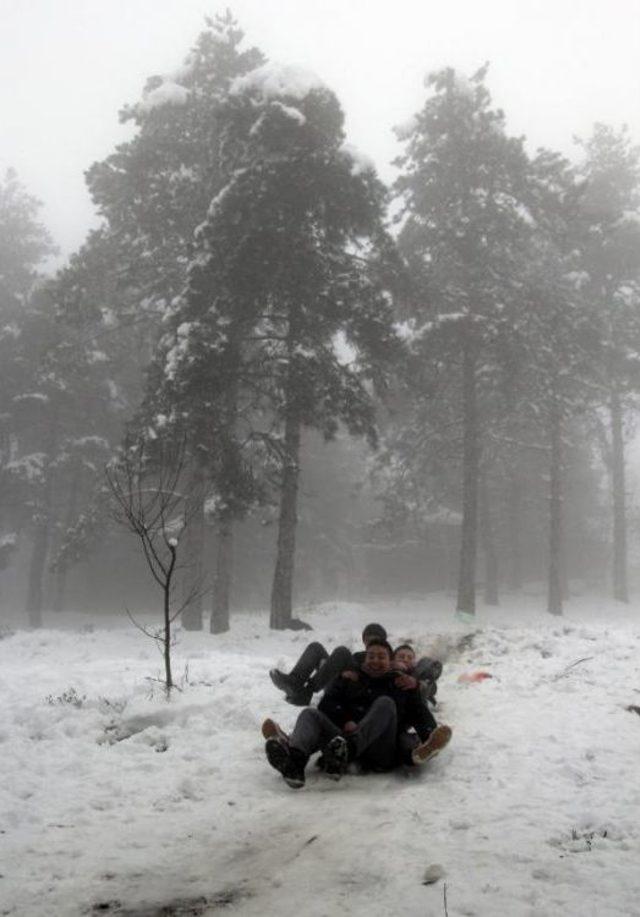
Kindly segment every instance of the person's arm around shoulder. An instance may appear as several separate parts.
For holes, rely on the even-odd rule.
[[[397,671],[394,684],[402,690],[414,690],[421,684],[414,676],[402,671]]]
[[[331,720],[337,724],[342,724],[348,720],[350,689],[354,683],[342,675],[334,679],[323,694],[318,704],[318,709],[327,715]]]

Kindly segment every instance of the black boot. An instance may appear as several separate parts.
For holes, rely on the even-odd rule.
[[[269,673],[271,680],[277,688],[285,693],[285,701],[296,706],[308,706],[311,700],[313,693],[313,689],[302,682],[301,679],[291,674],[284,673],[277,669],[272,669]]]
[[[305,775],[304,771],[307,761],[307,757],[297,749],[291,749],[287,743],[276,737],[270,737],[265,744],[265,752],[270,765],[281,773],[286,783],[293,788],[302,788],[305,783]]]
[[[302,681],[275,668],[269,671],[269,675],[272,681],[277,688],[287,694],[300,689],[303,687]]]
[[[328,743],[323,752],[325,773],[332,779],[339,780],[346,771],[349,760],[349,750],[347,741],[342,735],[337,735]]]

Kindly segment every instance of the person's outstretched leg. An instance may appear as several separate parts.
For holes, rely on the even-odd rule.
[[[353,666],[353,657],[351,652],[346,646],[337,646],[325,659],[320,665],[315,673],[308,683],[314,692],[323,690],[337,677],[345,670]]]
[[[284,691],[288,702],[298,706],[306,706],[310,702],[314,689],[308,682],[313,673],[319,668],[328,657],[326,649],[318,642],[312,642],[305,649],[289,674],[284,673],[277,669],[270,670],[269,674],[272,681],[278,689]]]
[[[323,713],[316,708],[307,708],[300,713],[289,739],[290,747],[298,750],[308,757],[315,752],[323,748],[336,736],[341,734],[341,730]]]
[[[312,676],[322,665],[329,656],[326,649],[321,643],[314,641],[307,646],[290,672],[290,677],[303,686],[310,680]]]
[[[436,755],[450,742],[452,734],[451,728],[446,725],[442,724],[437,726],[430,734],[427,739],[417,745],[411,754],[412,763],[419,766],[425,763]]]
[[[310,755],[326,745],[332,739],[341,732],[323,713],[314,708],[307,708],[300,713],[293,730],[288,739],[272,720],[266,720],[263,726],[263,734],[267,739],[265,746],[266,757],[273,768],[279,771],[289,786],[296,789],[305,785],[305,768]]]
[[[376,699],[365,716],[360,722],[356,731],[347,738],[353,757],[361,759],[364,764],[374,770],[386,770],[392,768],[396,762],[397,712],[394,700],[389,697],[383,696]]]

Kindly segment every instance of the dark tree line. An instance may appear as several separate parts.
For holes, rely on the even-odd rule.
[[[456,608],[463,615],[474,615],[478,579],[487,603],[498,603],[501,586],[518,590],[531,571],[524,554],[546,551],[549,612],[560,615],[575,564],[576,535],[610,517],[611,578],[615,599],[628,601],[628,525],[625,462],[640,381],[638,151],[625,131],[597,125],[574,163],[547,149],[529,155],[522,138],[509,136],[505,114],[492,106],[485,67],[467,80],[449,68],[430,76],[424,106],[399,134],[403,144],[394,188],[385,189],[370,162],[345,143],[343,111],[335,94],[305,71],[268,64],[227,14],[208,23],[176,75],[149,79],[140,101],[120,114],[136,126],[133,138],[87,171],[87,183],[103,223],[53,279],[41,279],[36,271],[53,246],[37,217],[37,205],[10,174],[0,188],[1,508],[0,563],[9,564],[18,540],[31,546],[26,604],[32,625],[39,625],[43,606],[64,606],[67,571],[117,536],[104,522],[108,497],[103,468],[125,436],[165,462],[180,449],[181,511],[190,522],[180,539],[185,568],[171,571],[167,592],[181,590],[182,626],[200,629],[207,595],[212,633],[229,629],[234,567],[251,567],[243,532],[275,530],[269,618],[272,628],[304,626],[293,614],[298,532],[314,528],[300,513],[306,474],[329,494],[338,486],[315,453],[311,431],[342,450],[348,434],[378,451],[369,462],[351,458],[358,485],[378,507],[356,525],[343,506],[315,515],[318,534],[341,545],[337,564],[355,571],[354,551],[415,540],[427,555],[437,542],[449,559],[456,552]],[[151,461],[148,484],[176,473]],[[608,510],[602,509],[602,473],[608,481]]]

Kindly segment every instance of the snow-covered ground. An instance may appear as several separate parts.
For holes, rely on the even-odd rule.
[[[626,707],[640,704],[640,608],[576,598],[559,620],[538,612],[540,599],[480,611],[475,625],[466,627],[452,618],[450,598],[435,596],[426,601],[324,606],[307,615],[315,633],[269,633],[265,615],[238,615],[230,635],[180,633],[174,657],[182,688],[168,704],[154,679],[161,671],[156,647],[124,618],[88,628],[80,615],[54,618],[64,629],[18,632],[0,641],[1,716],[0,721],[0,914],[24,917],[73,917],[80,914],[143,915],[229,914],[313,917],[336,915],[480,915],[484,917],[597,917],[640,915],[640,716]],[[268,669],[277,663],[288,669],[310,636],[330,644],[358,643],[361,627],[372,619],[386,624],[394,643],[411,637],[424,651],[436,646],[445,658],[437,717],[455,729],[451,746],[419,772],[347,777],[334,784],[310,766],[305,789],[291,791],[265,761],[259,724],[269,714],[290,727],[296,713],[269,682]],[[458,682],[460,674],[485,669],[494,677],[473,685]],[[422,884],[427,867],[440,866],[441,877],[432,884]]]

